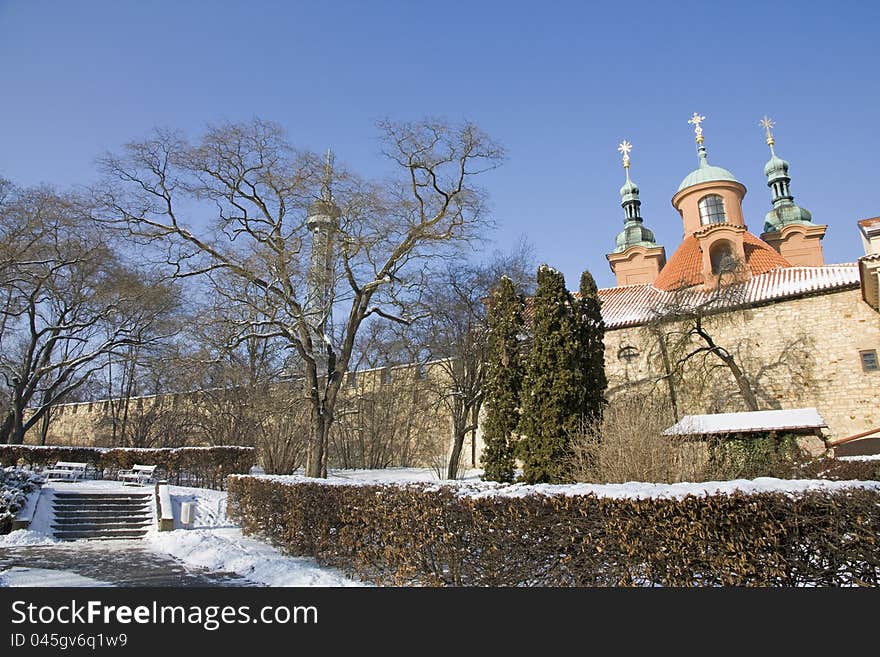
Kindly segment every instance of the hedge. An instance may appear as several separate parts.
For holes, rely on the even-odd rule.
[[[94,466],[101,476],[113,478],[119,470],[129,469],[136,464],[158,465],[157,476],[167,479],[171,483],[223,488],[228,475],[247,473],[255,462],[255,451],[253,447],[230,446],[163,448],[111,448],[58,446],[0,445],[0,465],[24,465],[32,468],[52,465],[58,461],[84,462]]]
[[[462,485],[414,484],[333,485],[301,479],[285,481],[269,477],[230,477],[228,511],[247,533],[262,535],[294,556],[308,556],[382,585],[549,586],[796,586],[877,585],[880,574],[880,490],[848,486],[834,491],[736,493],[678,498],[619,499],[586,494],[472,495]]]
[[[811,461],[801,466],[800,471],[805,478],[816,478],[832,480],[880,480],[880,460],[861,459],[857,460],[826,458]]]

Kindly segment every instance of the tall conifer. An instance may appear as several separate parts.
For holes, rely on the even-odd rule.
[[[514,456],[515,434],[519,421],[520,395],[523,377],[523,366],[520,348],[520,337],[523,331],[523,299],[517,292],[513,283],[509,278],[503,276],[497,289],[493,294],[487,316],[488,332],[488,349],[486,364],[485,399],[486,413],[483,425],[483,437],[485,446],[481,459],[484,469],[484,479],[505,482],[513,482],[515,465]]]
[[[574,421],[582,414],[584,375],[579,359],[582,349],[582,327],[576,316],[576,302],[566,288],[563,275],[544,264],[538,271],[536,292],[532,300],[533,324],[533,342],[527,363],[522,395],[522,412],[520,427],[519,455],[523,462],[523,479],[529,483],[560,483],[566,481],[570,455],[571,431],[574,427]]]
[[[604,364],[605,347],[604,342],[605,325],[601,313],[601,304],[596,283],[589,271],[584,271],[581,276],[578,302],[576,306],[578,310],[578,320],[581,336],[580,366],[582,370],[582,383],[581,414],[588,423],[595,425],[601,422],[605,401],[604,395],[607,388],[607,381]]]

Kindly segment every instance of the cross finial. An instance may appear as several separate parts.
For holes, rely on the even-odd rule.
[[[322,199],[328,202],[332,200],[331,181],[332,181],[334,157],[333,156],[332,149],[328,148],[326,155],[324,171],[324,176],[322,182]]]
[[[775,155],[774,148],[775,140],[772,134],[771,130],[775,125],[774,121],[765,115],[759,122],[760,126],[765,129],[766,135],[766,142],[770,148],[772,154]]]
[[[703,140],[702,129],[701,123],[707,118],[705,116],[701,116],[698,112],[694,112],[692,116],[688,121],[688,123],[694,125],[694,129],[696,136],[696,141],[702,145]]]
[[[624,139],[619,145],[617,150],[622,154],[623,158],[623,164],[624,168],[628,169],[630,165],[630,159],[629,154],[632,149],[632,144]]]

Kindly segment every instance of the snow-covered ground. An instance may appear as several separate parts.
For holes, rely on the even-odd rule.
[[[73,572],[39,568],[12,567],[4,571],[0,571],[0,587],[103,587],[112,585],[102,581],[79,575]]]
[[[243,536],[240,529],[231,522],[226,513],[226,492],[216,490],[171,486],[170,490],[176,530],[162,533],[154,527],[145,538],[144,545],[157,553],[170,555],[189,567],[217,572],[235,573],[257,584],[284,587],[322,586],[327,587],[362,586],[361,582],[344,576],[338,570],[319,566],[314,559],[289,557],[260,539]],[[52,537],[52,496],[56,490],[97,491],[121,490],[117,481],[83,481],[78,483],[53,482],[43,486],[31,525],[28,530],[19,530],[0,536],[0,549],[61,543]],[[0,586],[98,586],[104,583],[64,571],[11,568],[0,573]],[[191,529],[185,529],[180,522],[180,505],[184,502],[195,502],[194,522]],[[107,544],[107,549],[113,549],[113,542]]]
[[[169,554],[189,566],[220,572],[234,572],[254,582],[268,586],[291,587],[320,586],[325,587],[362,586],[361,582],[346,577],[336,570],[319,566],[314,559],[289,557],[263,541],[243,535],[226,514],[226,492],[196,488],[171,486],[170,490],[175,519],[175,530],[168,532],[151,531],[147,538],[148,544],[156,551]],[[187,530],[180,522],[180,507],[183,502],[195,502],[193,526]]]

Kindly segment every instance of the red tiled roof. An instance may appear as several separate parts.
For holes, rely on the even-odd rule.
[[[860,287],[859,268],[854,262],[816,267],[793,267],[777,268],[754,276],[722,299],[735,299],[736,303],[721,301],[736,306],[745,305],[750,306],[813,294]],[[664,305],[674,299],[672,292],[659,289],[649,284],[599,289],[599,295],[602,300],[602,313],[606,328],[612,329],[643,324],[654,318]],[[698,288],[688,293],[687,301],[696,305],[709,300],[713,292]]]
[[[693,235],[687,235],[663,268],[653,284],[656,288],[667,291],[697,285],[703,282],[702,267],[702,253],[697,238]],[[742,234],[746,263],[753,276],[760,275],[779,267],[791,267],[790,263],[771,247],[747,231]]]

